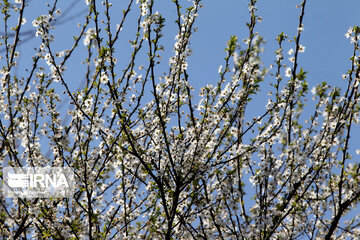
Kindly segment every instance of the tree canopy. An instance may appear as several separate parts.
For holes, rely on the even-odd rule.
[[[349,147],[357,141],[350,135],[359,122],[359,92],[360,70],[359,53],[360,27],[352,26],[346,34],[353,46],[353,52],[349,54],[351,68],[342,76],[347,88],[343,89],[324,82],[315,86],[309,82],[306,71],[298,60],[305,47],[301,43],[307,0],[301,1],[296,36],[292,38],[283,33],[276,33],[278,46],[272,67],[266,67],[260,58],[265,41],[255,29],[261,18],[257,12],[256,0],[250,0],[248,6],[249,20],[246,24],[247,36],[231,36],[226,44],[224,61],[213,80],[193,79],[187,70],[192,51],[191,38],[197,31],[196,20],[201,17],[201,7],[206,1],[172,0],[173,11],[162,13],[159,8],[163,2],[151,0],[129,0],[123,10],[109,0],[100,1],[86,0],[87,9],[82,22],[66,33],[57,31],[61,24],[72,18],[58,8],[60,1],[55,0],[40,7],[40,1],[18,0],[14,3],[4,0],[0,4],[2,11],[1,31],[0,158],[2,165],[16,167],[37,166],[70,167],[74,173],[76,191],[72,198],[5,198],[2,194],[0,201],[0,235],[5,239],[192,239],[360,239],[360,229],[358,204],[360,197],[360,172],[359,156],[353,155]],[[247,106],[266,92],[267,106],[259,106],[260,115],[250,116]],[[37,18],[29,20],[34,27],[30,30],[23,30],[26,12],[38,7]],[[163,45],[164,35],[171,33],[170,29],[175,32],[175,43],[172,50]],[[123,32],[126,25],[134,30],[130,44],[124,44]],[[72,40],[71,45],[65,47],[57,39],[59,33]],[[290,39],[294,47],[286,54],[282,44]],[[193,86],[196,81],[204,83],[199,92]]]

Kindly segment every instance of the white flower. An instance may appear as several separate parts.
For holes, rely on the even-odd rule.
[[[316,87],[315,86],[311,89],[311,92],[314,96],[316,93]]]
[[[357,155],[360,155],[360,149],[358,149],[355,151]]]
[[[146,2],[145,2],[141,4],[141,15],[144,16],[148,14],[148,7]]]
[[[84,102],[84,104],[86,108],[90,108],[92,106],[93,100],[92,98],[88,98],[90,99],[86,99]]]
[[[220,65],[218,71],[219,74],[221,74],[222,70],[222,65]]]
[[[39,25],[39,21],[35,19],[35,20],[32,21],[32,25],[35,27],[38,27]]]
[[[345,33],[346,38],[349,38],[351,35],[353,31],[353,29],[354,28],[350,27],[349,28],[346,34]]]
[[[86,5],[89,5],[91,1],[92,0],[85,0]]]
[[[354,37],[353,35],[350,39],[350,43],[352,44],[355,43],[358,38],[359,37]]]
[[[299,52],[305,52],[305,49],[306,47],[300,44],[299,47]]]
[[[292,55],[294,52],[293,48],[291,48],[288,52],[289,55]]]
[[[285,71],[285,76],[287,77],[291,77],[291,69],[289,66]]]
[[[55,55],[57,57],[63,57],[65,55],[65,51],[60,51],[62,52],[56,52]]]
[[[136,95],[134,94],[132,94],[130,98],[131,103],[134,103],[136,99]]]
[[[297,28],[299,32],[302,31],[304,31],[304,27],[302,26]]]
[[[89,28],[85,34],[85,38],[83,42],[85,46],[88,46],[90,43],[91,39],[94,39],[96,34],[95,28]]]
[[[21,20],[21,25],[24,25],[27,21],[25,17],[24,16]]]
[[[183,70],[187,70],[188,64],[187,62],[183,62],[181,65],[181,69]]]
[[[100,82],[104,84],[107,84],[109,81],[109,79],[107,75],[103,75],[100,79]]]

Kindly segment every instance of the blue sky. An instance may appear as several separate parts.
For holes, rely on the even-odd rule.
[[[317,0],[307,2],[304,20],[304,29],[301,39],[302,44],[306,46],[306,52],[300,55],[299,63],[308,73],[310,84],[326,81],[336,84],[342,84],[341,75],[346,72],[350,65],[349,57],[352,53],[352,47],[348,39],[344,35],[350,26],[360,24],[360,16],[357,11],[360,7],[360,1],[354,1]],[[231,35],[237,35],[240,40],[247,36],[245,22],[249,20],[246,7],[248,1],[233,1],[209,1],[204,3],[204,7],[200,12],[197,24],[199,31],[193,38],[192,45],[194,53],[191,59],[194,63],[192,71],[195,76],[200,76],[205,73],[216,75],[218,67],[223,61],[225,43]],[[274,52],[277,48],[275,39],[278,33],[284,32],[291,38],[295,36],[297,28],[300,9],[295,7],[301,1],[274,0],[272,1],[258,1],[258,14],[263,17],[263,22],[257,25],[256,30],[266,41],[263,60],[266,67],[275,60]],[[284,46],[285,52],[294,46],[293,42]]]
[[[300,55],[299,63],[308,73],[310,85],[325,81],[338,85],[342,85],[341,74],[346,72],[350,65],[349,57],[352,53],[352,47],[348,39],[344,35],[349,27],[360,23],[360,16],[357,11],[360,7],[360,1],[352,0],[318,0],[314,1],[307,1],[304,23],[305,30],[302,35],[301,39],[302,44],[306,46],[306,52]],[[218,80],[218,72],[219,65],[223,64],[225,55],[224,51],[225,45],[231,35],[237,35],[240,41],[248,36],[245,24],[249,19],[247,7],[248,1],[229,0],[221,1],[210,0],[203,2],[204,8],[200,9],[199,16],[195,25],[199,30],[192,38],[191,46],[194,54],[189,58],[189,72],[192,82],[197,88],[209,82],[214,82]],[[256,30],[266,41],[263,57],[264,66],[268,66],[274,62],[275,56],[274,52],[277,48],[275,39],[278,33],[285,32],[290,38],[295,37],[300,9],[294,7],[302,1],[276,0],[258,0],[258,14],[263,17],[263,22],[257,25]],[[84,1],[78,0],[73,7],[68,8],[72,1],[60,1],[58,5],[63,12],[70,11],[64,18],[75,15],[67,24],[58,25],[54,31],[56,39],[55,43],[56,49],[61,50],[71,47],[73,40],[72,36],[78,32],[77,23],[83,23],[87,7]],[[170,1],[160,0],[155,2],[155,7],[167,17],[164,37],[162,41],[165,46],[164,62],[167,62],[172,50],[176,28],[173,17],[168,17],[175,13],[175,6]],[[135,15],[130,14],[129,22],[125,26],[118,45],[118,53],[121,52],[120,61],[128,59],[130,51],[128,40],[134,40],[134,21],[137,16],[137,10]],[[28,22],[22,27],[26,29],[33,29],[31,23],[34,18],[47,12],[43,5],[35,1],[30,1],[31,8],[25,10],[25,16]],[[114,27],[121,19],[118,9],[124,9],[128,2],[116,2],[112,10]],[[81,46],[73,62],[79,64],[84,59],[85,47]],[[21,52],[28,56],[35,52],[30,48],[21,48]],[[293,47],[293,42],[284,45],[284,52]],[[39,39],[32,41],[34,46],[38,45]],[[71,73],[81,77],[80,71]],[[23,57],[22,61],[26,61]]]

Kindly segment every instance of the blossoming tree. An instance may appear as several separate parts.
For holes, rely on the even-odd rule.
[[[189,1],[173,0],[175,24],[177,31],[173,54],[169,61],[160,59],[166,49],[161,45],[166,19],[156,8],[162,1],[146,0],[130,0],[120,15],[109,0],[100,1],[88,0],[86,18],[79,26],[72,45],[57,51],[56,28],[62,22],[57,0],[46,5],[47,12],[32,21],[34,31],[23,31],[27,8],[40,1],[18,0],[13,3],[3,0],[0,4],[2,10],[0,124],[0,159],[3,166],[70,166],[75,174],[76,192],[72,198],[57,199],[35,198],[0,199],[0,235],[5,239],[171,239],[360,239],[360,226],[357,208],[360,197],[360,165],[357,157],[350,154],[351,133],[359,119],[359,27],[351,27],[346,35],[354,46],[351,58],[351,69],[343,76],[348,86],[344,90],[322,83],[310,89],[305,71],[299,67],[298,55],[306,49],[301,44],[306,0],[301,1],[298,27],[289,63],[285,64],[282,45],[288,37],[283,32],[277,36],[278,48],[274,66],[271,70],[264,67],[259,56],[264,41],[254,29],[261,18],[257,15],[256,0],[249,0],[248,36],[241,44],[235,35],[227,42],[225,62],[219,69],[219,80],[204,86],[198,94],[192,86],[193,80],[187,71],[187,60],[191,53],[190,42],[202,4],[200,0]],[[131,54],[125,63],[120,63],[120,52],[123,25],[130,24],[130,13],[138,13],[138,18],[132,22],[137,32],[131,42]],[[246,106],[259,95],[261,87],[268,87],[269,81],[273,83],[261,116],[247,116]],[[83,74],[84,83],[79,90],[74,90],[72,73],[77,71]],[[26,67],[20,63],[30,51],[28,47],[19,51],[20,45],[31,44],[37,43]],[[306,108],[306,97],[311,94],[313,110]],[[72,61],[78,54],[84,58],[82,63]]]

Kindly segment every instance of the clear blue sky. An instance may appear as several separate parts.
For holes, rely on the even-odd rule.
[[[306,46],[306,52],[300,55],[299,63],[308,73],[310,85],[324,81],[342,85],[341,75],[347,71],[350,63],[349,58],[352,52],[352,47],[344,35],[349,27],[360,23],[360,17],[358,9],[360,9],[360,1],[354,0],[308,0],[304,21],[304,30],[301,43]],[[220,1],[211,0],[203,1],[204,7],[200,10],[198,19],[195,25],[200,30],[193,36],[191,46],[194,54],[189,58],[189,73],[192,81],[198,88],[205,83],[216,81],[218,77],[217,73],[219,65],[223,64],[225,43],[231,35],[237,35],[240,41],[247,36],[245,23],[249,20],[247,7],[248,1],[242,0],[228,0]],[[263,60],[266,67],[272,64],[275,58],[274,52],[277,48],[275,39],[278,33],[285,32],[290,38],[295,37],[300,9],[294,7],[302,1],[276,0],[259,0],[257,5],[259,10],[259,15],[263,17],[263,22],[257,25],[255,30],[267,40]],[[59,1],[59,6],[66,18],[73,15],[78,16],[64,24],[57,26],[54,32],[56,39],[55,47],[59,50],[70,48],[73,41],[72,36],[79,31],[77,23],[83,23],[87,7],[84,0],[78,0],[73,7],[68,8],[73,1]],[[129,23],[125,25],[120,42],[117,52],[121,54],[120,61],[128,59],[129,45],[128,40],[134,40],[133,32],[136,15],[130,15]],[[25,16],[28,22],[22,27],[26,29],[33,29],[31,23],[34,18],[47,12],[43,1],[29,0],[31,9],[25,9]],[[167,57],[171,55],[176,29],[173,17],[167,19],[165,34],[163,41],[165,47],[164,62],[168,61]],[[165,17],[175,13],[175,6],[171,1],[157,0],[154,7],[166,16]],[[115,25],[120,19],[122,9],[127,5],[126,1],[114,3],[112,23]],[[85,54],[85,47],[80,47],[84,50],[77,53],[81,58],[75,57],[73,62],[79,64]],[[30,56],[34,51],[28,47],[24,47],[20,49],[26,55]],[[290,43],[284,46],[285,52],[295,46]],[[39,38],[30,44],[36,46],[39,42]],[[82,77],[78,71],[70,73]],[[23,57],[21,61],[28,62]]]
[[[350,62],[348,60],[352,53],[352,47],[348,39],[344,35],[350,26],[360,25],[360,1],[352,0],[315,0],[307,2],[304,20],[304,29],[301,40],[302,44],[306,46],[306,52],[300,55],[299,63],[308,73],[310,84],[326,81],[336,84],[341,84],[341,76],[349,67]],[[216,75],[218,67],[223,61],[225,43],[231,35],[237,34],[240,40],[247,36],[245,22],[249,20],[246,6],[248,1],[225,0],[227,1],[210,1],[204,2],[204,7],[200,12],[198,21],[199,33],[193,36],[192,46],[194,50],[192,70],[194,75],[200,77],[207,73],[212,76]],[[295,37],[300,9],[294,7],[302,1],[276,0],[268,1],[258,0],[259,15],[263,17],[263,22],[257,25],[256,31],[267,40],[263,59],[266,66],[272,63],[275,57],[274,52],[277,47],[275,39],[278,33],[285,32],[290,38]],[[285,52],[295,45],[290,43],[284,46]]]

